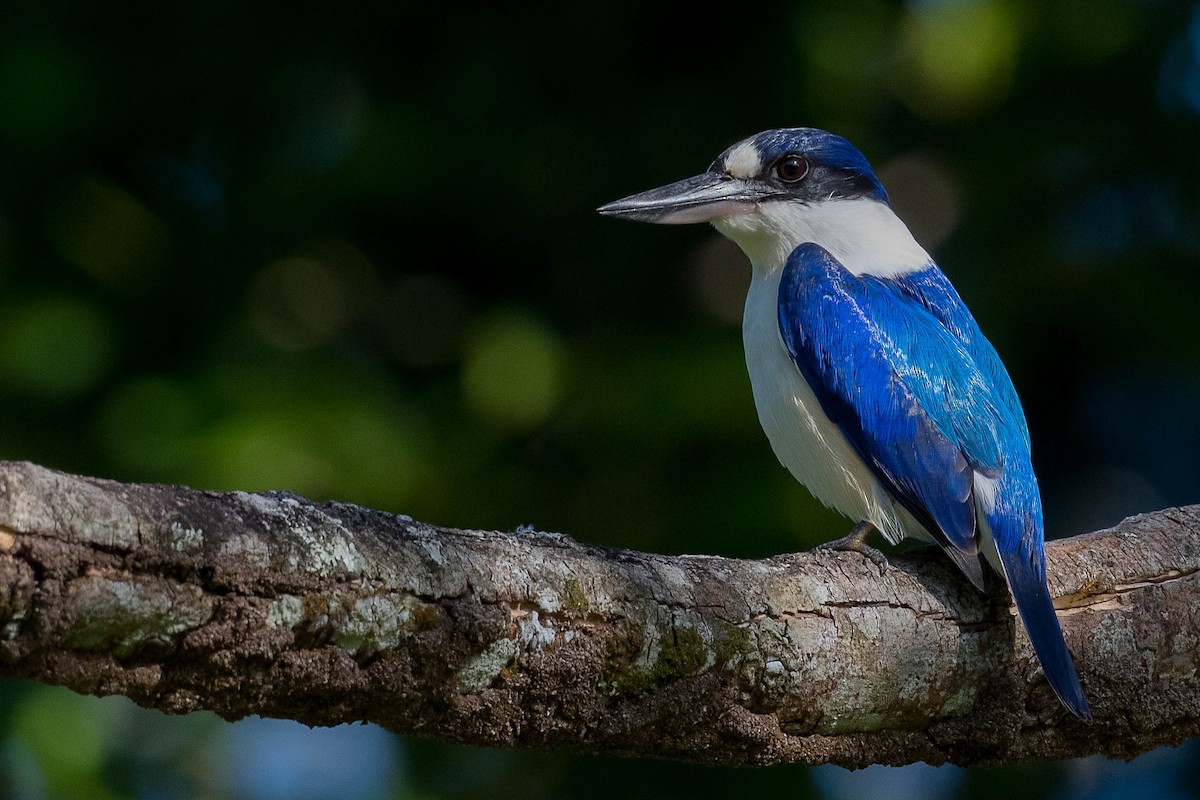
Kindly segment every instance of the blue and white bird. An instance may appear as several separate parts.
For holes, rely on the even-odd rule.
[[[906,537],[937,543],[979,590],[983,592],[985,564],[1005,579],[1050,686],[1069,710],[1082,719],[1092,718],[1046,586],[1042,505],[1030,458],[1030,439],[1021,404],[1000,358],[945,275],[892,210],[887,193],[864,156],[844,138],[815,128],[764,131],[729,148],[703,174],[601,206],[604,215],[665,224],[709,222],[744,251],[754,268],[742,322],[746,359],[758,416],[779,461],[822,502],[859,523],[841,545],[858,549],[873,525],[893,544]]]

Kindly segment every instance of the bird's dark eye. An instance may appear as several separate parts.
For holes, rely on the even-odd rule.
[[[775,166],[775,171],[778,177],[785,183],[794,183],[800,181],[807,174],[809,167],[808,163],[803,157],[793,154],[789,154],[780,159]]]

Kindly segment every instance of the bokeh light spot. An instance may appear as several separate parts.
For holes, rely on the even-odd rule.
[[[249,293],[249,319],[253,328],[264,341],[283,350],[304,351],[320,345],[362,316],[377,303],[377,279],[373,266],[355,246],[337,237],[308,242],[297,254],[271,262],[257,277]]]
[[[282,349],[295,351],[310,349],[325,340],[345,324],[347,312],[345,291],[338,277],[328,265],[316,259],[303,257],[289,257],[272,263],[260,275],[252,291],[250,320],[255,330],[265,341]]]
[[[290,720],[249,717],[225,729],[217,747],[220,752],[215,762],[220,766],[218,781],[231,795],[249,800],[306,800],[339,796],[378,800],[394,796],[392,788],[401,776],[402,764],[393,736],[376,725],[344,725],[328,728],[312,728]]]
[[[888,192],[897,215],[906,223],[920,243],[928,250],[933,250],[955,230],[961,216],[961,190],[953,175],[934,159],[922,153],[910,153],[885,163],[877,173]]]
[[[804,60],[804,102],[815,117],[822,120],[821,126],[849,136],[861,145],[865,143],[860,135],[870,129],[864,123],[881,104],[887,100],[898,13],[894,7],[879,0],[867,0],[852,4],[827,1],[799,4],[794,26],[794,39]]]
[[[1015,12],[1008,4],[996,1],[964,0],[960,2],[929,2],[909,6],[902,27],[902,69],[899,74],[901,97],[917,115],[932,119],[954,119],[974,116],[1002,99],[1010,87],[1020,41],[1020,33]]]
[[[77,695],[56,687],[40,687],[14,711],[11,737],[31,755],[40,769],[47,795],[55,797],[105,800],[115,796],[94,779],[116,742],[112,734],[115,720],[109,712],[114,710],[112,704],[100,707],[90,698]],[[71,735],[63,736],[64,729],[69,729]]]
[[[888,23],[892,18],[886,5],[878,0],[867,0],[859,4],[824,3],[808,8],[796,30],[797,38],[811,64],[821,70],[825,76],[837,76],[851,83],[866,83],[883,64],[890,33]]]
[[[545,325],[533,318],[515,313],[507,313],[492,318],[479,327],[469,341],[463,373],[463,389],[469,407],[487,422],[499,428],[515,431],[528,430],[544,421],[554,409],[562,392],[563,352],[558,336]]]
[[[63,257],[106,286],[128,291],[140,288],[168,263],[167,252],[168,232],[160,218],[119,186],[100,177],[88,177],[68,190],[51,213],[49,227],[54,244]]]
[[[400,508],[418,493],[429,434],[423,416],[397,399],[391,388],[373,376],[331,367],[317,368],[282,361],[274,365],[233,366],[187,380],[153,376],[135,380],[111,393],[96,422],[98,438],[125,469],[139,475],[212,488],[259,490],[283,487],[311,497],[340,497],[376,507]]]
[[[200,427],[202,418],[201,409],[194,392],[188,390],[178,382],[158,377],[144,377],[119,387],[108,399],[97,422],[100,439],[120,463],[151,475],[176,477],[178,461],[189,458],[185,453],[189,448],[185,441]]]
[[[1168,49],[1162,61],[1158,82],[1159,102],[1167,113],[1200,115],[1200,6],[1193,13],[1192,20],[1183,33]]]
[[[109,367],[113,357],[114,337],[110,322],[98,309],[80,298],[61,297],[32,303],[7,312],[4,326],[0,331],[0,380],[18,389],[46,395],[66,396],[85,391],[96,383]]]

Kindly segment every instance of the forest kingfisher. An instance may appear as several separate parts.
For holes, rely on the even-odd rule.
[[[819,500],[859,523],[851,534],[835,544],[859,550],[872,526],[894,544],[905,537],[936,542],[978,589],[984,591],[984,564],[1005,579],[1050,686],[1065,706],[1081,719],[1092,717],[1061,631],[1045,579],[1043,518],[1024,413],[1006,369],[953,286],[891,208],[888,195],[865,157],[844,138],[816,128],[768,130],[731,146],[702,174],[601,206],[600,214],[664,224],[709,222],[744,251],[753,267],[743,320],[745,354],[759,420],[779,461]]]

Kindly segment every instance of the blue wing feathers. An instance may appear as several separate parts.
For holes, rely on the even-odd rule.
[[[1010,378],[998,354],[979,329],[977,324],[951,283],[939,269],[931,268],[910,276],[897,284],[897,289],[918,302],[935,318],[967,349],[980,372],[988,381],[996,399],[1003,405],[996,413],[1007,414],[1007,419],[1028,450],[1030,441],[1024,413]]]
[[[807,243],[795,249],[780,280],[779,319],[784,345],[814,391],[822,407],[893,495],[936,537],[969,555],[976,552],[975,510],[971,497],[975,468],[988,475],[1001,468],[1000,445],[993,428],[975,417],[993,416],[986,381],[973,370],[970,355],[916,300],[882,281],[851,276],[823,247]],[[986,401],[982,411],[977,408],[979,397]]]
[[[973,582],[982,589],[974,484],[976,472],[996,481],[995,500],[985,517],[1018,609],[1052,689],[1075,714],[1088,720],[1090,714],[1045,584],[1041,504],[1029,456],[1029,435],[1019,400],[1000,359],[947,279],[936,266],[894,279],[852,275],[822,247],[808,242],[792,251],[781,277],[778,301],[779,326],[784,346],[814,392],[825,414],[836,424],[883,485],[928,530]]]

